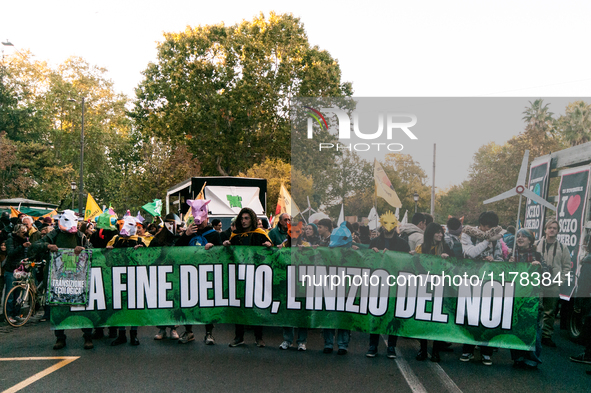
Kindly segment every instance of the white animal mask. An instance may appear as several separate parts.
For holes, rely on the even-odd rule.
[[[70,210],[65,210],[60,217],[58,224],[60,229],[64,232],[71,233],[77,233],[77,225],[78,221],[76,216],[74,212]]]
[[[123,219],[123,224],[120,231],[120,235],[125,237],[132,236],[136,235],[137,231],[137,226],[136,226],[138,222],[136,217],[133,217],[129,215],[126,215]]]

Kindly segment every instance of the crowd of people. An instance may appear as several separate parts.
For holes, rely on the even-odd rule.
[[[478,226],[463,225],[461,220],[454,217],[449,218],[445,226],[435,223],[431,214],[415,213],[410,223],[400,225],[395,215],[389,212],[380,217],[381,225],[378,230],[370,231],[369,227],[345,221],[338,226],[328,218],[298,226],[298,231],[291,232],[291,218],[286,212],[277,217],[277,225],[272,229],[265,229],[262,222],[250,208],[243,208],[232,221],[231,227],[224,230],[219,219],[208,223],[206,201],[194,205],[206,213],[196,214],[192,222],[185,224],[175,213],[167,214],[160,225],[145,222],[141,216],[132,217],[128,214],[117,223],[109,213],[103,213],[94,221],[79,221],[72,211],[66,211],[55,221],[47,217],[37,221],[26,215],[10,218],[7,212],[0,219],[0,260],[2,264],[2,278],[0,290],[4,289],[7,315],[7,319],[19,319],[15,299],[5,297],[14,281],[13,272],[23,259],[49,259],[49,253],[61,248],[71,248],[77,253],[86,248],[161,247],[201,246],[207,249],[232,245],[278,247],[346,247],[372,250],[376,252],[392,251],[436,255],[440,257],[484,261],[528,262],[553,275],[560,273],[565,282],[571,266],[569,249],[557,240],[559,225],[554,218],[546,222],[543,237],[537,241],[531,230],[510,227],[505,230],[499,225],[498,215],[491,211],[482,212],[478,220]],[[536,369],[540,362],[541,346],[557,347],[552,338],[560,288],[557,283],[542,287],[536,345],[533,351],[510,350],[515,368]],[[339,355],[347,354],[351,331],[344,329],[324,329],[324,354],[333,353],[335,337]],[[158,326],[155,341],[169,337],[183,344],[196,340],[192,325],[185,325],[183,334],[179,335],[176,326]],[[420,349],[415,359],[440,362],[440,352],[449,350],[450,343],[435,340],[429,355],[427,340],[420,340]],[[584,353],[571,357],[572,361],[591,364],[591,315],[585,322],[586,337],[589,342]],[[85,350],[93,348],[92,340],[104,337],[103,328],[83,329]],[[108,334],[113,340],[110,345],[119,345],[127,342],[126,327],[110,327]],[[287,350],[294,343],[294,327],[284,327],[280,349]],[[366,356],[372,358],[378,354],[379,334],[370,334]],[[229,345],[233,347],[243,345],[246,326],[235,324],[235,337]],[[308,329],[299,327],[296,344],[299,351],[306,351]],[[479,345],[481,361],[484,365],[492,365],[493,348]],[[474,359],[475,345],[464,343],[460,360],[466,363]],[[386,357],[396,359],[397,336],[389,335],[387,342]],[[53,348],[57,350],[66,347],[66,336],[64,330],[55,330],[56,342]],[[264,348],[263,326],[253,326],[256,345]],[[204,343],[214,345],[213,324],[205,324]],[[582,260],[581,274],[591,274],[591,256]],[[130,327],[130,345],[139,345],[137,327]],[[38,274],[38,281],[47,281],[47,269]],[[579,288],[588,296],[591,290],[588,284]],[[48,320],[50,308],[46,307],[41,321]]]

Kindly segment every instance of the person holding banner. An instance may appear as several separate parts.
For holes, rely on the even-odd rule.
[[[340,226],[334,229],[331,234],[329,247],[334,248],[338,247],[345,248],[352,248],[352,235],[347,226],[347,222],[343,221]],[[348,347],[350,339],[351,330],[343,329],[337,329],[336,334],[338,350],[337,355],[346,355],[348,351]],[[330,354],[333,352],[335,329],[325,329],[323,330],[324,342],[324,348],[323,353]]]
[[[499,241],[502,237],[501,233],[502,229],[498,224],[498,217],[496,213],[492,211],[485,211],[479,215],[479,227],[465,226],[461,236],[462,250],[466,258],[474,260],[481,260],[490,262],[495,261],[503,261],[503,254],[502,247]],[[460,361],[468,362],[474,358],[474,353],[475,345],[471,344],[464,344]],[[492,358],[493,348],[481,345],[480,350],[482,357],[482,363],[488,366],[492,365]]]
[[[132,248],[136,249],[140,247],[148,247],[143,241],[142,238],[137,235],[137,228],[138,220],[134,217],[130,215],[126,215],[124,218],[119,235],[114,236],[107,245],[106,249],[121,248]],[[109,345],[114,346],[123,344],[127,342],[126,333],[126,326],[120,326],[119,328],[118,337]],[[135,346],[140,345],[139,339],[137,337],[137,326],[130,326],[130,345]]]
[[[188,246],[203,247],[206,251],[215,246],[221,246],[222,244],[220,233],[210,226],[208,220],[208,213],[207,208],[203,208],[200,215],[194,209],[193,212],[194,224],[188,226],[184,234],[175,246]],[[178,343],[183,344],[194,341],[195,337],[191,325],[186,324],[184,333],[180,337]],[[214,345],[215,341],[213,334],[214,325],[211,323],[205,324],[205,332],[204,343],[207,345]],[[187,203],[191,205],[193,209],[196,207],[206,206],[211,200],[198,199],[194,201],[188,200]]]
[[[537,250],[542,256],[548,267],[552,278],[551,285],[546,286],[542,286],[542,301],[544,312],[543,317],[542,340],[542,345],[550,347],[557,347],[552,338],[554,330],[555,315],[560,293],[560,284],[553,279],[560,273],[561,282],[567,282],[567,274],[570,272],[572,264],[568,247],[558,241],[557,236],[559,229],[559,225],[557,220],[553,218],[547,221],[545,227],[545,235],[537,244]]]
[[[397,230],[399,223],[396,217],[392,212],[389,211],[380,217],[380,222],[382,225],[379,229],[380,234],[371,240],[369,248],[376,252],[383,251],[384,252],[389,250],[408,253],[410,249],[408,242],[398,236]],[[379,334],[370,334],[369,348],[365,356],[372,358],[377,355],[380,336]],[[394,359],[397,357],[396,352],[396,348],[398,336],[389,334],[388,339],[387,358]]]
[[[415,250],[417,254],[424,254],[437,255],[443,258],[454,257],[454,253],[443,239],[444,239],[444,231],[442,226],[437,223],[433,222],[428,224],[424,233],[424,241],[421,245],[417,246]],[[445,346],[444,342],[435,340],[433,343],[433,347],[430,361],[440,362],[440,357],[439,353]],[[428,344],[426,339],[420,339],[420,350],[416,357],[416,360],[422,361],[428,358],[427,348]]]
[[[75,255],[79,255],[85,248],[90,248],[90,244],[87,237],[81,232],[77,230],[77,218],[74,212],[70,210],[65,210],[59,218],[58,229],[51,232],[33,244],[31,252],[34,254],[43,253],[48,251],[52,252],[56,252],[61,248],[74,249]],[[56,342],[52,349],[59,350],[66,346],[66,336],[64,330],[55,330]],[[90,349],[94,348],[92,341],[92,328],[83,328],[84,345],[84,349]],[[46,274],[51,269],[45,269]]]
[[[509,262],[525,262],[542,267],[543,272],[547,272],[548,268],[540,252],[537,251],[534,244],[535,236],[529,229],[520,229],[517,233],[515,239],[515,244],[516,250],[515,255],[509,258]],[[541,353],[541,337],[542,311],[542,307],[539,307],[538,321],[535,350],[531,351],[517,350],[511,349],[511,355],[515,368],[537,369],[538,364],[542,362],[539,357]]]
[[[168,213],[164,219],[164,227],[162,227],[150,242],[148,247],[173,247],[181,238],[179,231],[179,229],[182,223],[181,219],[174,213]],[[166,326],[157,326],[159,329],[153,340],[163,340],[166,336],[166,328],[170,328],[170,338],[174,340],[178,340],[179,336],[174,325]]]
[[[269,231],[268,235],[271,240],[277,247],[281,248],[288,235],[288,227],[291,223],[291,216],[287,213],[281,213],[278,223],[276,227]]]
[[[257,216],[253,210],[245,207],[239,213],[235,222],[236,230],[231,234],[230,239],[223,242],[224,246],[236,245],[249,246],[261,246],[272,247],[273,243],[264,230],[257,228]],[[244,344],[244,337],[245,325],[239,324],[235,324],[235,339],[228,345],[231,347],[236,347]],[[257,347],[265,347],[265,343],[263,340],[263,326],[254,326],[255,340]]]

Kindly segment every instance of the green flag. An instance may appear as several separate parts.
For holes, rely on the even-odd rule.
[[[162,206],[162,201],[159,199],[154,199],[153,202],[143,205],[142,208],[148,212],[150,214],[155,217],[159,217],[161,216]]]

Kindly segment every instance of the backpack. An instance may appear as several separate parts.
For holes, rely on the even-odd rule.
[[[409,234],[406,232],[404,232],[399,235],[399,238],[403,239],[408,245],[409,242]]]
[[[456,237],[450,236],[451,240],[451,249],[454,254],[455,258],[459,261],[463,260],[464,258],[463,247],[461,241],[459,241]]]
[[[190,247],[191,246],[205,246],[208,242],[205,236],[215,232],[215,231],[216,230],[212,229],[208,231],[207,231],[202,234],[193,236],[189,242]]]

